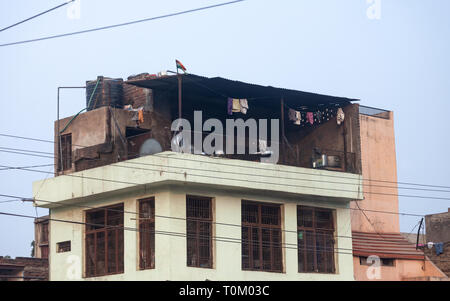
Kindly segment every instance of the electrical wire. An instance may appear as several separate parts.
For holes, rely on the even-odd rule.
[[[439,192],[450,193],[450,190],[426,189],[421,188],[403,187],[389,186],[369,184],[362,183],[336,182],[320,180],[315,179],[295,178],[284,177],[280,176],[279,179],[296,180],[300,181],[317,182],[321,182],[329,184],[335,184],[350,185],[359,186],[359,185],[379,188],[400,189],[411,190],[424,191]],[[160,167],[166,167],[165,165],[146,163],[141,162],[137,163],[130,161],[121,161],[121,163],[128,164],[151,166]],[[238,172],[221,171],[221,173],[249,176],[254,176],[254,174],[250,174],[246,173]],[[200,162],[199,160],[195,160],[186,158],[180,158],[172,157],[169,159],[188,161]],[[25,152],[35,152],[31,150],[15,149],[14,150]],[[196,168],[190,168],[190,170],[209,171],[204,169]],[[315,175],[299,172],[295,172],[295,173],[313,176]],[[167,158],[156,154],[148,156]],[[271,176],[260,174],[259,177],[265,177],[272,178]],[[0,152],[5,148],[0,147]],[[211,162],[211,164],[215,164],[218,162]],[[222,165],[227,165],[224,163],[218,163]],[[234,167],[239,167],[236,165],[230,165]],[[46,152],[36,152],[37,154]],[[264,170],[269,170],[271,169],[264,168]],[[47,156],[42,156],[43,158],[47,158]],[[55,159],[58,157],[54,156],[52,157]],[[45,153],[48,154],[54,154],[52,153]],[[22,155],[26,155],[24,152]],[[288,172],[291,173],[291,171]]]
[[[104,224],[99,224],[83,222],[74,221],[62,219],[48,218],[49,221],[89,226],[96,227],[103,227],[106,229],[122,229],[128,231],[141,232],[169,236],[174,237],[189,238],[191,237],[194,238],[198,236],[191,236],[186,233],[165,231],[161,231],[141,229],[136,228],[132,227],[118,226],[106,226],[106,228]],[[205,236],[205,238],[208,238],[214,241],[241,244],[245,243],[250,244],[254,242],[251,240],[246,240],[239,238],[221,237]],[[321,253],[333,252],[333,253],[356,256],[352,253],[333,251],[335,250],[344,250],[355,251],[354,249],[342,248],[332,248],[334,249],[323,247],[324,248],[318,247],[320,248],[301,248],[300,250],[308,251],[309,250],[318,250],[323,252]],[[298,252],[299,249],[297,244],[275,243],[265,243],[262,241],[257,245],[266,246],[275,246],[279,248],[297,250]],[[0,215],[15,217],[35,219],[35,217],[27,215],[17,214],[6,212],[0,212]],[[382,252],[383,254],[392,255],[412,255],[410,254],[402,253],[398,253]],[[443,262],[450,262],[450,260],[436,260]],[[424,260],[432,261],[430,260],[424,255]],[[297,247],[289,247],[289,245],[294,245]]]
[[[18,196],[4,194],[0,194],[0,197],[17,198],[17,201],[28,202],[33,202],[36,206],[36,202],[38,202],[57,205],[57,207],[69,207],[85,209],[91,210],[94,209],[99,209],[99,207],[90,206],[86,205],[70,204],[62,204],[58,202],[51,201],[39,199],[31,199],[25,198]],[[126,214],[130,214],[134,215],[139,216],[139,213],[132,211],[115,209],[113,208],[102,208],[109,212],[113,212]],[[165,219],[185,221],[187,220],[187,218],[159,215],[155,215],[155,217]],[[212,224],[221,226],[236,227],[240,228],[243,225],[239,224],[235,224],[220,222],[212,222]],[[336,209],[347,210],[351,210],[364,211],[371,212],[371,210],[360,209],[345,207],[338,208]],[[297,230],[292,230],[282,229],[282,232],[289,233],[297,233]],[[335,237],[348,238],[353,238],[350,236],[339,236],[339,235]],[[422,217],[424,216],[411,214],[409,215]],[[191,218],[188,220],[196,220]]]
[[[450,186],[435,185],[416,183],[392,181],[376,179],[362,178],[362,181],[387,183],[405,185],[425,187],[443,188],[450,189]],[[11,138],[42,142],[56,144],[56,142],[48,140],[34,138],[0,133],[0,136]],[[344,179],[356,180],[354,178],[342,176],[328,175],[321,175],[321,177]],[[246,167],[235,164],[231,164],[219,162],[211,162],[211,164],[215,164],[224,166],[237,167]],[[183,160],[195,162],[204,162],[200,160],[182,158],[170,158],[176,160]],[[270,169],[263,167],[256,166],[250,168],[253,170],[270,170]],[[302,174],[311,175],[311,174],[299,172],[300,171],[285,171],[285,173],[296,174]],[[82,147],[88,147],[83,145],[73,144],[73,146]],[[159,157],[163,157],[156,154],[154,156]]]
[[[47,10],[38,14],[21,21],[13,24],[4,28],[0,29],[0,32],[2,32],[6,30],[21,24],[33,19],[50,12],[59,8],[67,5],[76,0],[69,0],[57,6]]]
[[[162,172],[182,175],[186,177],[189,176],[211,178],[222,180],[238,181],[242,181],[241,179],[231,178],[226,178],[217,176],[196,174],[184,172],[168,171],[169,168],[185,169],[182,167],[159,165],[167,170],[127,166],[116,163],[109,166],[139,170],[145,170],[160,173]],[[277,185],[285,187],[288,186],[288,187],[316,189],[329,191],[348,192],[354,193],[353,190],[330,188],[309,186],[277,183],[265,182],[245,179],[245,181],[251,183],[268,185],[267,184]],[[375,192],[366,191],[365,194],[381,195],[388,196],[402,197],[439,200],[450,200],[450,198],[429,196],[410,195],[398,194]],[[66,174],[65,176],[81,178],[108,182],[132,185],[145,185],[149,183],[140,183],[121,181],[109,179],[83,176],[72,174]],[[24,168],[18,170],[40,173],[49,173],[45,171],[25,168]],[[13,166],[0,165],[0,167],[10,168]],[[121,163],[130,164],[129,160],[120,162]],[[147,163],[139,163],[139,165],[144,165]],[[167,159],[173,159],[168,157],[163,157]],[[188,168],[192,170],[197,170],[193,168]],[[251,176],[260,176],[252,174]],[[291,179],[295,181],[300,179]],[[233,174],[239,174],[238,172]]]
[[[110,29],[114,28],[127,26],[140,23],[157,20],[191,13],[205,10],[219,7],[233,4],[244,1],[246,0],[236,0],[234,1],[227,2],[191,9],[177,12],[143,19],[128,22],[106,26],[100,27],[84,30],[73,32],[48,36],[26,40],[0,44],[0,47],[4,47],[9,46],[29,43],[59,38],[83,34],[93,32]]]

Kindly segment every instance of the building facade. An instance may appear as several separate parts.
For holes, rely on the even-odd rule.
[[[355,279],[361,281],[370,281],[374,280],[391,281],[414,280],[433,280],[446,278],[445,274],[426,256],[422,250],[417,250],[416,245],[408,241],[400,232],[396,156],[393,112],[371,108],[360,107],[361,154],[364,197],[362,201],[351,202],[352,212],[351,220],[352,228]]]
[[[338,280],[354,280],[350,202],[363,198],[359,122],[359,106],[349,99],[244,83],[220,78],[207,78],[191,75],[159,76],[143,74],[124,81],[99,77],[97,81],[87,82],[87,112],[55,121],[55,177],[32,184],[36,205],[50,209],[49,243],[50,280]],[[245,121],[248,130],[236,133],[247,142],[232,141],[234,150],[242,148],[242,153],[225,151],[229,133],[223,136],[223,151],[207,154],[195,146],[196,134],[207,141],[211,128],[192,126],[192,152],[172,151],[175,137],[170,125],[180,117],[195,125],[195,111],[201,111],[204,120],[214,119],[226,124],[228,119]],[[265,141],[259,130],[255,147],[250,138],[252,120],[269,119]],[[277,162],[265,163],[264,158],[274,156],[273,149],[277,150]],[[235,108],[235,104],[243,104],[240,111]]]

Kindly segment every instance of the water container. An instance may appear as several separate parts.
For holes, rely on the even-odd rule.
[[[107,78],[100,76],[97,78],[99,79],[92,81],[86,81],[86,103],[87,111],[93,110],[97,108],[105,106],[109,106],[117,108],[123,108],[123,79],[115,79]],[[91,101],[91,96],[93,93],[92,99]],[[97,81],[99,81],[98,86]],[[96,84],[97,88],[95,90]]]

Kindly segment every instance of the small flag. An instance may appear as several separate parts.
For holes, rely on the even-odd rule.
[[[187,70],[184,66],[180,61],[176,60],[176,64],[177,70],[177,72],[179,68],[180,69],[184,71],[182,72],[186,72],[186,70]]]

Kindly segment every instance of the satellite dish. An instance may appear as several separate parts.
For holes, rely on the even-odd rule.
[[[140,148],[139,155],[140,157],[144,156],[151,155],[159,153],[163,151],[162,148],[161,144],[156,140],[152,138],[151,139],[147,139],[141,146]]]

